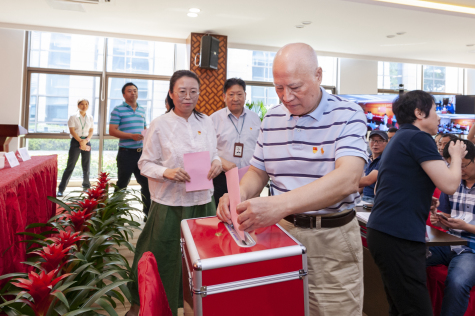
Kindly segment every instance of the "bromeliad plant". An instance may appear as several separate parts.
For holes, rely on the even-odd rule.
[[[108,174],[101,173],[96,186],[78,197],[67,198],[62,201],[49,196],[49,199],[63,208],[61,212],[45,223],[32,224],[26,227],[27,232],[19,234],[34,238],[26,240],[29,257],[26,263],[30,268],[29,274],[17,273],[0,276],[0,280],[9,280],[0,291],[0,310],[11,316],[15,315],[48,316],[98,315],[100,309],[111,315],[117,316],[115,309],[118,301],[124,305],[126,299],[131,301],[131,296],[126,284],[131,281],[129,277],[131,269],[127,260],[118,252],[117,247],[125,246],[132,251],[136,250],[129,241],[133,234],[132,228],[138,228],[140,224],[133,219],[131,211],[136,209],[129,205],[134,201],[141,203],[141,199],[134,192],[122,190],[112,193],[108,193],[110,187]],[[40,235],[27,231],[39,227],[44,230]]]

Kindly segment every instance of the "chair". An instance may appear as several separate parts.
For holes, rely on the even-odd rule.
[[[138,281],[140,300],[140,315],[151,316],[173,316],[169,306],[165,291],[158,271],[156,259],[151,252],[145,252],[139,261],[138,266]]]
[[[439,316],[440,314],[443,296],[444,296],[445,280],[447,276],[448,268],[444,265],[433,266],[427,267],[427,285],[429,292],[431,298],[434,316]],[[463,316],[470,316],[475,315],[475,288],[474,286],[470,292],[470,297],[468,306],[466,311]]]

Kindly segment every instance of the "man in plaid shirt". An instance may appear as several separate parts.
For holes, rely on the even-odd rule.
[[[462,161],[462,180],[460,186],[453,196],[442,193],[440,197],[440,204],[438,208],[441,213],[432,212],[430,216],[432,224],[449,230],[449,233],[464,239],[468,242],[468,246],[448,246],[430,247],[429,249],[432,255],[427,258],[427,265],[430,266],[441,264],[448,266],[448,275],[445,282],[444,296],[440,316],[451,315],[463,315],[468,307],[469,297],[471,288],[475,285],[475,165],[474,161],[475,157],[475,148],[474,144],[466,140],[462,140],[466,145],[467,154]],[[443,157],[450,163],[450,157],[447,144],[443,151]]]

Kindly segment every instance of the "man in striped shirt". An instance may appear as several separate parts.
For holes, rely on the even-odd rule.
[[[475,157],[475,148],[474,144],[467,140],[462,140],[466,146],[467,153],[462,161],[462,180],[458,189],[454,195],[447,195],[442,192],[439,199],[440,203],[438,210],[443,213],[431,213],[431,222],[433,225],[449,229],[449,233],[467,240],[469,246],[441,246],[429,248],[431,254],[427,259],[426,263],[430,266],[442,264],[448,266],[448,274],[445,283],[444,296],[441,309],[441,316],[454,315],[464,315],[469,303],[470,290],[475,284],[475,165],[474,161]],[[447,145],[443,150],[443,156],[446,161],[450,163],[450,157]]]
[[[357,192],[364,165],[367,160],[365,137],[367,131],[365,114],[360,106],[329,94],[321,88],[322,70],[318,65],[316,53],[309,45],[299,43],[286,45],[277,52],[273,65],[274,85],[282,104],[272,107],[264,119],[250,168],[241,181],[240,186],[242,203],[237,206],[239,229],[250,231],[278,223],[307,247],[310,315],[361,315],[363,302],[363,259],[360,232],[353,208],[360,197]],[[220,200],[218,215],[223,221],[230,222],[229,199],[226,194]],[[270,176],[273,196],[250,199],[262,190]]]
[[[146,109],[137,103],[138,93],[138,89],[135,84],[129,82],[124,85],[122,89],[123,96],[125,100],[121,105],[115,107],[111,113],[109,129],[109,134],[120,139],[119,144],[119,149],[117,157],[118,178],[117,185],[120,189],[127,188],[132,174],[134,174],[137,181],[141,187],[142,200],[144,204],[143,211],[147,217],[150,204],[150,195],[148,183],[148,179],[140,174],[140,170],[138,167],[138,161],[141,157],[143,145],[143,137],[141,133],[146,127]]]

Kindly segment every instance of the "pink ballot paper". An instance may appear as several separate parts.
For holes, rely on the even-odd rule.
[[[238,169],[239,179],[240,182],[241,180],[246,172],[247,172],[250,166],[248,166]]]
[[[186,182],[186,192],[196,191],[209,189],[213,188],[213,181],[207,178],[209,172],[211,168],[210,154],[208,150],[203,152],[201,152],[184,154],[184,167],[185,171],[189,174],[190,178],[190,182]]]
[[[244,231],[239,230],[239,225],[237,221],[238,213],[237,215],[236,209],[237,205],[241,202],[240,194],[239,181],[240,181],[239,172],[237,167],[236,167],[225,173],[226,177],[228,192],[229,197],[230,201],[230,210],[232,222],[235,230],[238,234],[241,240],[246,240],[245,236]]]

